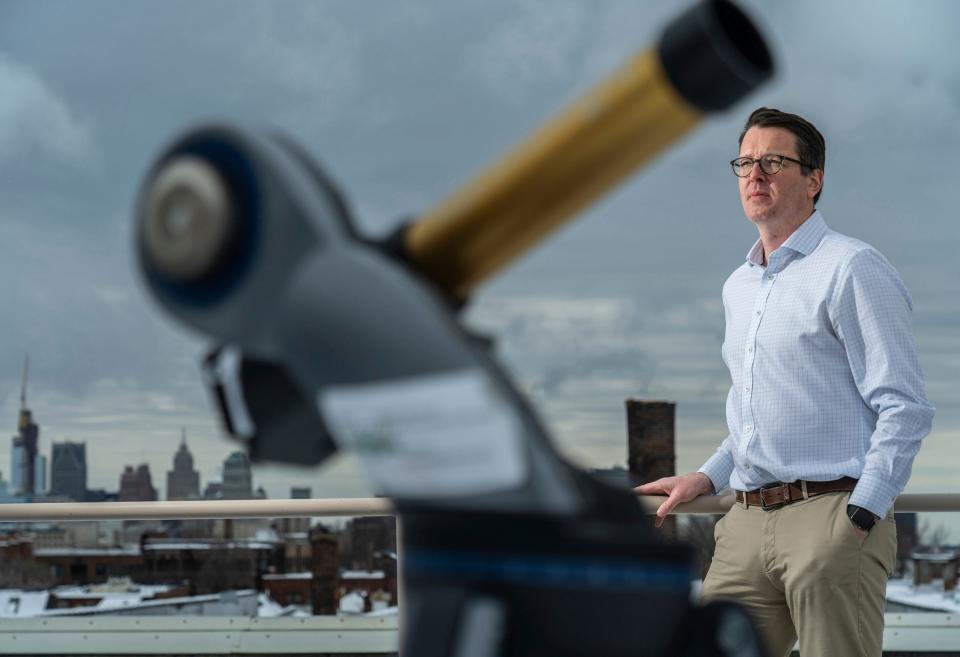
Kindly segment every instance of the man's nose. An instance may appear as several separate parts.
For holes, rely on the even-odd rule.
[[[754,162],[754,163],[748,175],[748,180],[759,179],[764,179],[766,175],[762,170],[759,162]]]

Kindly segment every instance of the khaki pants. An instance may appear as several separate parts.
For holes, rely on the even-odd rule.
[[[850,493],[827,493],[769,511],[737,502],[715,529],[716,550],[702,589],[704,598],[729,599],[746,606],[760,627],[772,657],[788,656],[798,637],[801,657],[880,657],[882,646],[886,582],[896,560],[896,531],[892,511],[871,530],[862,547],[845,512]]]

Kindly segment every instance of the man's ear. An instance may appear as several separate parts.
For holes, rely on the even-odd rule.
[[[813,198],[822,189],[824,173],[822,169],[813,169],[808,179],[808,197]]]

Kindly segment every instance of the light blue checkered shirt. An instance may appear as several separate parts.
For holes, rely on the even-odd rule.
[[[753,490],[769,483],[799,480],[825,481],[847,476],[860,479],[849,501],[882,517],[905,486],[922,439],[930,432],[935,408],[925,398],[922,374],[913,340],[911,322],[912,301],[896,270],[875,248],[829,229],[817,210],[768,259],[768,267],[763,266],[763,247],[758,239],[744,263],[727,280],[722,291],[726,326],[722,354],[733,381],[725,404],[729,433],[715,454],[701,468],[719,490],[728,484],[736,490]]]

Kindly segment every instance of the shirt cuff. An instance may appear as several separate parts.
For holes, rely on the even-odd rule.
[[[878,517],[883,518],[892,506],[897,496],[901,491],[896,487],[876,477],[865,474],[860,478],[847,503],[867,509]]]
[[[713,484],[715,494],[717,494],[729,485],[730,476],[734,468],[734,464],[732,456],[728,452],[719,450],[697,471],[704,474],[710,479]]]

